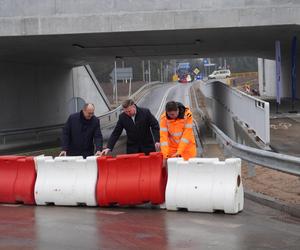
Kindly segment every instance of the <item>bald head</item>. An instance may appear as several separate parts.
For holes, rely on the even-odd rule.
[[[94,104],[90,103],[86,103],[83,107],[82,111],[85,118],[85,119],[89,120],[93,117],[95,109]]]

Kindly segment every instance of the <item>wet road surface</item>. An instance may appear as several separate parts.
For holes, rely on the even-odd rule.
[[[48,207],[20,206],[14,207],[0,206],[0,249],[78,249],[226,249],[230,250],[253,249],[299,249],[300,241],[300,223],[293,218],[279,212],[246,200],[244,211],[236,215],[226,215],[222,213],[211,214],[207,213],[169,212],[164,210],[149,208],[108,208],[68,207]]]

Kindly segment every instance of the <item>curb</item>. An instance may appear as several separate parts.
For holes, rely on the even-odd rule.
[[[272,208],[286,213],[290,215],[295,217],[300,218],[300,205],[291,205],[278,200],[272,197],[260,193],[252,192],[254,191],[244,190],[245,198],[249,199],[253,201]]]

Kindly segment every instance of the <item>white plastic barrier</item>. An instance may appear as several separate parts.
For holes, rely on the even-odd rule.
[[[241,160],[237,158],[228,159],[222,162],[215,158],[195,158],[185,161],[181,158],[172,158],[168,160],[168,180],[166,190],[166,208],[169,210],[177,210],[183,208],[195,212],[213,212],[216,210],[224,210],[224,213],[235,214],[243,210],[244,202],[244,194],[241,176]]]
[[[98,175],[96,156],[87,157],[85,160],[81,156],[71,157],[58,157],[54,158],[50,157],[39,156],[35,158],[37,173],[37,177],[35,185],[35,200],[37,205],[45,205],[49,204],[73,206],[84,204],[88,206],[97,206],[95,194],[97,179],[97,173]]]

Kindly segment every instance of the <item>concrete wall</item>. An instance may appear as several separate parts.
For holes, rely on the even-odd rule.
[[[99,0],[0,0],[0,36],[19,35],[58,34],[106,32],[185,29],[202,28],[233,27],[245,27],[271,25],[296,24],[300,24],[300,2],[297,0],[242,0],[238,1],[234,0],[213,0],[207,1],[189,0]]]
[[[70,108],[69,103],[72,98],[78,96],[86,101],[95,103],[97,115],[106,112],[108,108],[87,75],[84,67],[73,68],[67,68],[56,66],[41,66],[25,64],[7,63],[0,63],[0,111],[1,115],[0,124],[0,129],[6,129],[23,128],[52,125],[65,122],[70,112]]]
[[[95,106],[95,116],[99,116],[109,110],[104,100],[100,94],[98,89],[100,87],[98,84],[98,88],[96,86],[91,77],[83,65],[78,67],[74,67],[72,71],[72,74],[74,86],[74,95],[75,97],[79,97],[83,99],[87,102],[93,103]],[[104,95],[104,92],[100,93]]]

